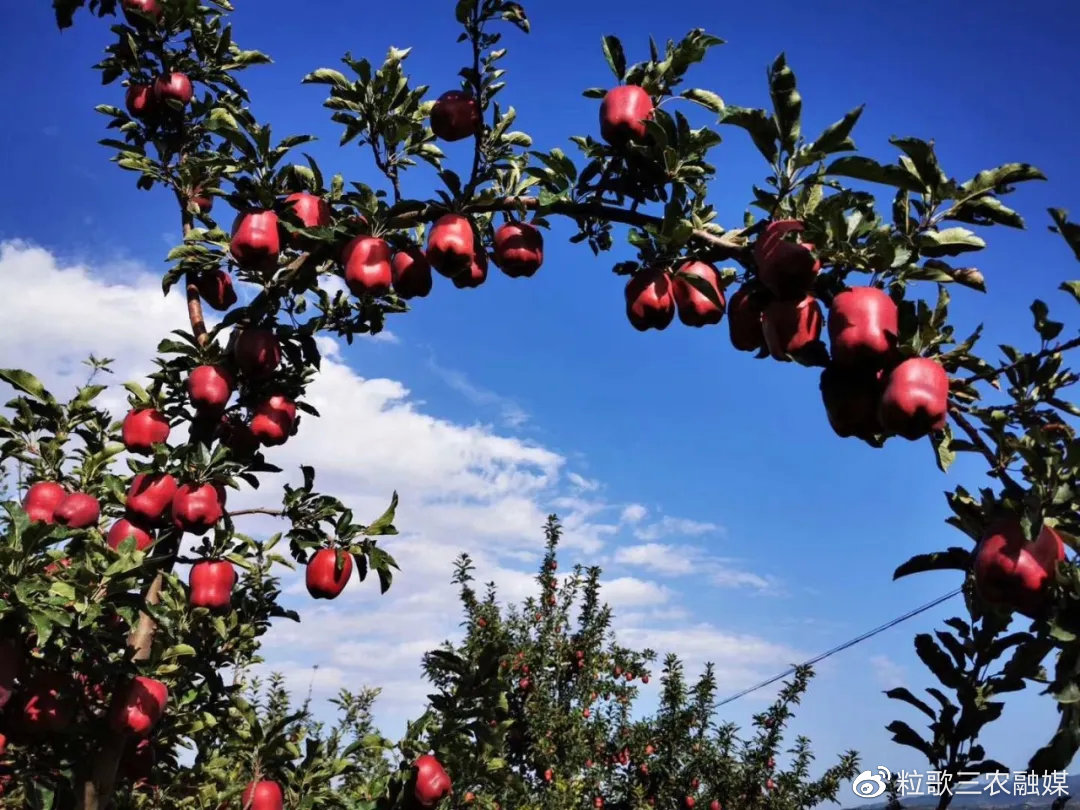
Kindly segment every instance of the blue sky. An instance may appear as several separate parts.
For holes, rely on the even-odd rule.
[[[725,326],[638,334],[624,320],[621,280],[609,273],[613,262],[633,255],[624,243],[598,260],[560,229],[546,235],[546,264],[532,281],[507,279],[495,270],[481,289],[460,291],[445,283],[388,326],[397,339],[342,347],[341,362],[362,378],[398,381],[414,409],[461,431],[556,454],[564,459],[559,486],[521,493],[538,512],[563,511],[602,492],[607,517],[583,516],[588,525],[616,526],[597,548],[584,543],[571,556],[604,561],[611,575],[662,586],[687,615],[668,614],[673,646],[680,622],[813,655],[959,585],[952,572],[890,583],[891,570],[911,554],[965,541],[945,524],[944,487],[982,482],[978,464],[958,463],[946,478],[935,469],[929,444],[895,441],[881,452],[833,435],[824,417],[814,370],[754,359],[730,349]],[[979,260],[990,294],[955,290],[954,314],[962,334],[985,322],[988,343],[1032,344],[1028,302],[1039,295],[1060,317],[1072,303],[1054,288],[1079,274],[1062,242],[1045,230],[1049,205],[1080,210],[1071,37],[1080,13],[1068,4],[946,3],[898,12],[896,5],[777,1],[762,15],[759,5],[690,1],[662,6],[633,0],[533,0],[531,36],[507,30],[509,86],[500,99],[518,108],[517,127],[532,134],[537,148],[572,147],[567,136],[595,132],[597,102],[581,97],[581,89],[613,82],[598,45],[603,34],[620,35],[632,62],[646,57],[649,32],[661,42],[699,26],[728,41],[692,72],[688,85],[713,89],[732,105],[767,106],[766,66],[783,49],[797,75],[804,104],[803,132],[813,135],[861,102],[868,105],[853,137],[863,153],[891,162],[890,134],[935,138],[945,171],[961,179],[1008,161],[1031,161],[1051,179],[1022,188],[1012,199],[1030,226],[1027,232],[988,231],[989,250]],[[97,284],[129,285],[145,270],[156,274],[176,237],[176,214],[168,194],[137,192],[132,175],[112,167],[96,140],[106,134],[94,104],[122,102],[121,86],[102,87],[92,66],[108,36],[103,24],[82,14],[74,28],[59,34],[45,3],[15,5],[0,32],[3,60],[0,101],[10,114],[0,136],[8,194],[0,200],[0,241],[25,240],[60,268],[85,267]],[[299,4],[264,0],[240,6],[233,19],[239,44],[268,52],[276,63],[246,74],[257,116],[273,123],[277,136],[311,131],[321,138],[311,149],[325,172],[376,183],[367,154],[336,146],[340,134],[321,107],[324,88],[299,85],[300,77],[318,67],[337,67],[345,50],[378,61],[390,46],[415,48],[407,63],[416,84],[430,84],[432,97],[453,86],[467,53],[454,42],[452,3],[423,0],[433,13],[373,11],[343,0]],[[963,608],[957,600],[823,663],[795,727],[813,738],[822,765],[845,747],[863,751],[864,766],[925,767],[918,759],[888,742],[883,727],[892,718],[919,719],[879,693],[901,681],[914,688],[931,684],[912,652],[911,636]],[[735,227],[765,167],[742,131],[724,128],[713,198],[723,224]],[[1052,704],[1027,693],[1014,700],[987,739],[989,755],[1019,769],[1057,721]],[[635,549],[649,542],[671,555],[688,545],[714,562],[776,581],[766,593],[684,574]],[[143,326],[86,314],[95,325],[87,345]],[[765,660],[730,682],[731,692],[783,668]],[[49,296],[33,296],[43,309],[25,324],[50,339]],[[743,722],[761,703],[745,698],[724,716]],[[647,507],[648,519],[619,522],[618,515],[634,504]],[[468,532],[436,540],[453,550],[470,549]],[[406,190],[422,195],[433,178],[418,171]],[[452,165],[465,166],[467,145],[446,146]],[[34,268],[24,249],[2,268]],[[13,293],[42,279],[8,276]],[[381,490],[408,489],[409,481],[385,479]],[[410,508],[404,501],[398,524],[408,529]],[[402,545],[399,560],[408,572],[411,548]],[[517,570],[529,570],[529,551],[517,557]],[[545,463],[524,452],[514,463]],[[403,713],[389,711],[385,722],[399,724]],[[0,340],[4,362],[16,349]],[[514,505],[512,481],[502,507]]]

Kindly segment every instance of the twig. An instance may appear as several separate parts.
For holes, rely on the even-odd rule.
[[[980,373],[959,381],[962,385],[968,385],[975,382],[993,379],[1025,362],[1032,360],[1039,360],[1054,354],[1080,347],[1080,336],[1069,341],[1050,347],[1032,355],[1028,355],[1015,362],[1002,365],[990,371]]]
[[[265,515],[285,518],[288,514],[284,511],[261,507],[248,509],[232,511],[228,512],[229,517],[235,517],[247,515]]]
[[[476,1],[473,8],[472,24],[469,30],[473,54],[473,65],[472,84],[475,103],[480,107],[482,99],[483,87],[480,75],[480,53],[482,27],[479,18],[480,3]],[[468,200],[474,192],[478,181],[482,157],[482,152],[484,133],[483,117],[474,135],[474,149],[473,162],[469,180],[463,194],[463,198]]]
[[[949,413],[953,420],[964,432],[972,443],[981,453],[991,466],[990,474],[998,478],[1005,484],[1015,490],[1024,491],[1007,472],[1002,462],[967,418],[956,406],[950,406]]]

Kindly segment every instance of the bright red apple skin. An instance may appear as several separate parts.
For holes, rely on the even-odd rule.
[[[452,142],[473,136],[480,128],[482,123],[479,106],[473,97],[461,91],[453,90],[441,95],[436,101],[430,113],[430,122],[433,133],[440,139]]]
[[[895,351],[899,329],[899,313],[897,305],[885,291],[872,287],[855,287],[836,294],[829,309],[828,324],[831,356],[834,364],[847,366],[860,365],[881,368],[885,366]]]
[[[762,327],[762,307],[759,302],[759,296],[750,288],[744,285],[735,292],[728,303],[727,310],[730,339],[734,348],[740,351],[756,351],[764,346],[764,335]]]
[[[160,104],[176,101],[183,106],[187,106],[192,100],[194,93],[192,82],[188,76],[181,72],[173,72],[157,77],[152,88],[156,101]]]
[[[193,369],[188,378],[186,385],[190,403],[201,414],[213,414],[224,410],[235,388],[235,382],[230,372],[222,366],[202,365]]]
[[[328,227],[332,222],[332,211],[328,203],[319,196],[306,192],[299,192],[287,196],[284,201],[286,206],[291,206],[292,210],[300,220],[303,226],[308,229]],[[295,244],[300,240],[297,234],[291,241]]]
[[[242,807],[252,810],[283,810],[283,795],[280,785],[274,781],[264,780],[262,781],[249,783],[242,796]]]
[[[267,446],[277,446],[285,443],[292,434],[296,422],[297,410],[295,403],[286,397],[280,395],[276,395],[271,397],[256,408],[251,424],[251,432],[260,443]]]
[[[239,214],[234,221],[230,245],[230,253],[239,266],[247,270],[269,275],[276,271],[278,258],[281,250],[281,240],[278,215],[272,211],[257,209]]]
[[[59,483],[48,481],[41,481],[30,486],[24,498],[23,506],[31,522],[39,522],[49,524],[53,523],[56,509],[67,495],[66,491]]]
[[[123,0],[122,4],[125,16],[129,23],[136,25],[145,23],[147,18],[156,23],[160,22],[163,11],[158,0]],[[139,13],[146,16],[140,18]]]
[[[470,222],[465,216],[450,213],[443,216],[433,225],[429,233],[426,255],[431,266],[442,275],[448,278],[452,278],[471,269],[475,252],[475,236]]]
[[[720,275],[714,266],[700,261],[683,263],[672,280],[672,290],[679,319],[685,326],[700,327],[718,324],[724,315],[726,301],[720,285]],[[686,280],[685,276],[692,276],[706,282],[715,294],[719,302],[719,306]]]
[[[634,85],[624,85],[610,89],[603,99],[600,110],[600,126],[601,136],[611,145],[623,145],[631,141],[642,141],[647,133],[646,121],[650,119],[654,110],[654,104],[649,94],[644,88]]]
[[[122,441],[129,452],[145,455],[151,454],[153,450],[153,445],[166,442],[170,433],[170,426],[168,420],[154,408],[133,409],[125,418],[122,427]]]
[[[675,303],[669,274],[664,269],[645,269],[631,276],[624,290],[627,317],[633,327],[641,333],[650,329],[663,330],[673,322],[675,311]]]
[[[149,532],[127,518],[122,518],[114,523],[107,536],[107,542],[110,548],[117,550],[122,543],[129,537],[134,537],[137,550],[144,551],[153,543],[153,537]]]
[[[150,526],[161,526],[178,488],[177,480],[171,474],[150,474],[140,473],[134,477],[127,493],[126,508],[128,514],[135,522]]]
[[[132,84],[128,88],[125,95],[125,106],[130,116],[135,119],[144,120],[151,118],[157,110],[157,104],[152,85]]]
[[[863,439],[868,439],[883,432],[879,418],[879,405],[882,387],[881,374],[871,369],[852,369],[835,366],[829,366],[822,371],[819,386],[829,423],[838,436],[845,438],[854,436]]]
[[[192,607],[204,607],[214,610],[228,608],[231,604],[231,596],[237,580],[237,576],[232,564],[227,561],[204,561],[195,564],[191,567],[189,575],[190,598],[189,603]]]
[[[196,287],[201,298],[213,309],[217,311],[226,311],[238,302],[231,276],[227,272],[221,269],[211,271],[200,274],[196,280]]]
[[[179,487],[173,499],[171,511],[174,526],[182,531],[197,535],[204,535],[223,517],[224,507],[223,489],[209,483],[202,484],[186,484]]]
[[[280,343],[274,333],[266,329],[250,328],[244,330],[238,337],[234,346],[234,359],[242,374],[255,379],[264,378],[273,374],[280,364],[282,356]]]
[[[74,529],[84,529],[96,525],[100,517],[100,505],[97,499],[85,493],[75,492],[66,496],[57,507],[53,516],[56,523]]]
[[[203,193],[202,189],[198,187],[192,190],[189,201],[197,205],[203,214],[208,214],[212,210],[213,204],[213,197]]]
[[[881,401],[880,416],[882,425],[889,434],[897,435],[912,441],[919,439],[935,431],[941,430],[946,426],[948,407],[949,380],[946,372],[939,362],[931,358],[915,357],[902,362],[887,375]]]
[[[531,224],[523,222],[511,222],[503,225],[496,231],[494,239],[494,262],[506,275],[513,278],[533,276],[543,263],[543,239],[541,231]]]
[[[305,578],[308,592],[314,599],[334,599],[343,591],[351,576],[353,568],[352,556],[345,552],[328,548],[324,548],[315,553],[307,564]],[[339,573],[337,568],[339,557],[343,565]]]
[[[714,799],[710,803],[709,810],[721,810],[721,806],[719,801]]]
[[[413,766],[416,772],[414,795],[421,806],[429,808],[435,805],[450,792],[452,786],[450,778],[440,763],[433,755],[421,755],[415,762]]]
[[[783,238],[786,233],[803,230],[803,224],[796,220],[781,220],[770,222],[754,244],[753,253],[760,281],[771,292],[779,298],[801,300],[810,289],[822,265],[813,252],[813,245],[788,241]]]
[[[1013,610],[1033,619],[1038,618],[1046,612],[1045,590],[1055,573],[1057,563],[1066,559],[1063,540],[1054,529],[1044,524],[1034,542],[1028,543],[1024,537],[1018,520],[1005,520],[990,528],[975,550],[973,568],[976,590],[987,602]]]
[[[483,284],[488,276],[488,261],[486,252],[481,249],[475,254],[467,272],[459,274],[452,279],[453,284],[457,289],[476,288]]]
[[[168,700],[168,689],[163,682],[147,677],[136,676],[123,691],[118,694],[111,708],[109,721],[112,729],[118,733],[146,737],[162,717]]]
[[[394,254],[391,266],[393,291],[402,299],[422,298],[427,296],[431,291],[432,285],[431,265],[421,249],[416,246],[410,246]]]
[[[73,709],[71,701],[71,683],[59,673],[49,672],[39,672],[34,674],[21,691],[23,698],[20,715],[21,725],[30,734],[50,734],[62,731],[70,725],[73,715]]]
[[[391,264],[392,260],[391,248],[387,242],[379,238],[368,236],[360,236],[351,240],[342,251],[342,260],[346,285],[354,296],[383,296],[390,292],[393,277]]]
[[[817,300],[811,296],[807,296],[800,301],[778,300],[767,304],[762,315],[762,328],[766,344],[773,358],[780,361],[788,361],[787,355],[795,355],[820,337],[824,322],[822,310]]]

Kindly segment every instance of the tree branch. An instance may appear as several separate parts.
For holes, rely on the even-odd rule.
[[[1035,354],[1026,356],[1015,362],[1002,365],[990,371],[977,374],[959,381],[962,385],[969,385],[975,382],[993,379],[1025,362],[1032,360],[1039,360],[1054,354],[1080,347],[1080,336],[1068,341],[1043,350]]]
[[[991,468],[990,474],[998,478],[1007,486],[1019,492],[1025,491],[1006,471],[1000,459],[994,452],[975,427],[958,407],[952,405],[949,409],[949,413],[953,420],[957,424],[988,462]]]
[[[232,511],[228,512],[229,517],[235,517],[249,515],[265,515],[284,518],[288,514],[282,510],[278,510],[261,507],[248,509]]]

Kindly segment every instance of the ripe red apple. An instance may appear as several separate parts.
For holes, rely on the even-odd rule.
[[[166,442],[170,433],[170,426],[168,421],[160,412],[153,408],[143,408],[130,411],[124,419],[122,427],[122,439],[126,449],[130,452],[149,456],[153,451],[153,445]]]
[[[66,489],[58,483],[49,481],[41,481],[29,487],[23,501],[23,507],[27,514],[30,521],[53,524],[55,510],[67,495]]]
[[[685,806],[690,810],[695,806],[696,802],[695,798],[691,796],[686,796],[684,800]]]
[[[225,270],[217,269],[202,273],[196,278],[196,287],[201,298],[213,309],[217,311],[226,311],[237,303],[237,297],[231,277]]]
[[[255,209],[239,214],[235,219],[231,234],[230,253],[238,265],[247,270],[272,275],[276,270],[281,247],[278,215],[271,210]]]
[[[415,776],[414,797],[421,806],[428,808],[435,806],[438,802],[450,793],[452,786],[450,778],[438,760],[430,754],[426,754],[419,757],[414,763]]]
[[[512,222],[503,225],[496,231],[494,239],[494,262],[506,275],[514,278],[521,277],[532,277],[543,263],[543,238],[539,229],[529,223],[521,222]]]
[[[440,95],[431,109],[430,122],[433,133],[440,139],[452,142],[473,136],[481,128],[482,122],[480,109],[476,100],[468,94],[461,91],[453,90]]]
[[[589,719],[591,712],[590,708],[587,707],[582,710],[582,715],[585,719]]]
[[[821,267],[821,263],[813,253],[813,245],[806,243],[797,243],[785,239],[785,234],[802,231],[804,224],[796,220],[780,220],[769,223],[754,244],[753,251],[759,279],[768,290],[780,298],[802,299],[810,289]]]
[[[732,296],[727,308],[730,337],[733,346],[740,351],[757,351],[766,343],[762,326],[762,314],[764,305],[760,291],[744,284]]]
[[[789,361],[788,355],[795,355],[820,338],[823,325],[823,316],[821,308],[816,299],[811,296],[807,296],[800,301],[777,300],[767,304],[762,314],[762,329],[766,344],[773,358],[780,361]]]
[[[350,241],[342,251],[341,261],[344,267],[344,276],[346,284],[352,294],[358,297],[369,296],[377,297],[390,293],[393,276],[391,265],[392,258],[390,244],[379,238],[368,236],[359,236]]]
[[[431,266],[442,275],[448,278],[452,278],[470,269],[474,261],[475,245],[475,236],[470,220],[459,214],[450,213],[443,216],[433,225],[429,233],[426,256]]]
[[[488,274],[488,261],[486,252],[482,248],[475,253],[467,272],[460,273],[453,278],[452,282],[455,287],[461,289],[478,287],[486,281]]]
[[[283,810],[284,802],[282,790],[279,784],[273,781],[265,780],[257,782],[250,782],[242,795],[242,807],[248,810]]]
[[[210,365],[201,365],[192,370],[187,379],[187,388],[189,399],[192,405],[201,415],[218,413],[225,408],[234,390],[235,382],[230,372],[222,366]]]
[[[721,803],[715,799],[710,802],[709,810],[721,810]]]
[[[197,535],[204,535],[223,517],[224,497],[224,489],[209,483],[201,484],[185,484],[178,488],[172,502],[171,512],[174,525],[182,531]]]
[[[1039,618],[1046,610],[1045,590],[1053,577],[1058,563],[1065,559],[1065,546],[1059,534],[1051,527],[1044,525],[1033,543],[1025,540],[1018,520],[1002,520],[990,528],[981,540],[974,554],[973,570],[976,588],[981,597],[989,603],[1008,608],[1032,619]]]
[[[391,265],[393,291],[399,297],[406,300],[417,297],[425,297],[430,293],[432,286],[431,266],[423,252],[419,247],[411,245],[394,255]]]
[[[836,295],[829,310],[828,329],[832,361],[838,365],[866,365],[876,368],[883,367],[895,351],[898,332],[899,315],[897,305],[887,293],[875,287],[854,287]]]
[[[249,328],[242,331],[236,340],[233,350],[235,362],[242,374],[257,379],[270,376],[278,367],[282,358],[281,346],[275,334],[267,329]]]
[[[111,708],[109,721],[112,729],[118,733],[146,737],[161,718],[168,700],[168,689],[163,682],[147,677],[136,676],[122,692],[118,692]]]
[[[189,77],[181,72],[172,72],[156,78],[153,87],[153,93],[158,104],[166,104],[170,102],[176,102],[185,107],[191,102],[194,94],[193,86]]]
[[[200,210],[203,214],[208,214],[212,210],[213,204],[213,197],[203,193],[202,187],[197,187],[192,189],[189,201],[197,205]]]
[[[332,211],[328,203],[319,196],[306,192],[299,192],[287,196],[284,201],[286,206],[290,206],[304,227],[309,229],[328,227],[332,222]],[[294,245],[300,241],[299,235],[294,235],[290,240]]]
[[[343,591],[351,576],[353,568],[352,556],[346,552],[329,548],[324,548],[315,553],[306,565],[306,586],[309,593],[314,599],[334,599]]]
[[[149,21],[156,24],[160,22],[163,12],[158,0],[123,0],[122,6],[125,17],[131,25],[138,26]]]
[[[56,508],[53,516],[56,523],[74,529],[84,529],[96,525],[100,517],[100,505],[97,499],[85,493],[75,492],[66,496]]]
[[[719,323],[724,314],[726,303],[720,284],[720,275],[714,266],[700,261],[685,262],[678,270],[672,280],[672,289],[679,319],[685,326],[700,327]],[[719,306],[687,280],[687,276],[699,279],[711,288],[719,302]]]
[[[594,807],[598,809],[604,807],[604,799],[598,796],[594,798]]]
[[[549,782],[553,781],[554,774],[552,769],[546,769],[543,775],[545,781]]]
[[[24,730],[32,734],[52,734],[60,732],[67,728],[73,718],[73,710],[70,681],[59,673],[51,672],[37,672],[32,675],[22,690],[22,699],[20,715],[21,724]]]
[[[144,120],[152,118],[157,111],[157,104],[152,85],[134,83],[128,86],[125,96],[125,106],[130,116],[135,119]]]
[[[266,446],[277,446],[285,443],[292,434],[296,423],[297,410],[295,403],[286,397],[279,395],[274,395],[256,407],[251,424],[251,431],[256,440]]]
[[[25,654],[20,643],[13,639],[0,640],[0,711],[4,708],[13,696],[16,684],[22,673],[24,666]]]
[[[949,385],[948,375],[938,361],[930,358],[914,357],[902,362],[887,375],[880,405],[880,417],[882,425],[888,433],[898,435],[913,441],[944,428],[947,420]]]
[[[149,532],[127,518],[121,518],[111,528],[107,536],[107,542],[110,548],[117,550],[124,541],[130,537],[134,537],[137,551],[144,551],[153,543],[153,537]]]
[[[162,524],[166,512],[170,507],[178,486],[175,478],[171,475],[163,473],[153,474],[140,473],[134,477],[127,493],[126,506],[128,516],[138,523],[149,526],[157,526]]]
[[[231,604],[231,594],[237,580],[237,575],[231,563],[227,561],[202,561],[193,565],[190,570],[189,577],[190,596],[189,603],[192,607],[204,607],[214,610],[228,608]]]
[[[776,785],[773,779],[769,778],[766,782],[765,787],[767,791],[771,791],[775,789]]]
[[[653,100],[644,88],[634,85],[625,85],[613,88],[607,92],[602,102],[600,110],[600,129],[602,137],[611,145],[623,145],[631,141],[642,141],[647,133],[646,121],[650,119],[654,110]]]
[[[641,679],[641,680],[644,685],[648,684],[650,679],[648,675],[643,675]]]
[[[766,765],[768,769],[772,770],[775,766],[775,760],[774,758],[770,756],[767,761]]]
[[[675,306],[670,277],[665,270],[658,268],[646,268],[631,276],[624,290],[627,317],[634,328],[643,332],[649,329],[663,330],[673,321],[675,312]]]
[[[881,374],[873,369],[847,368],[829,366],[822,371],[819,386],[829,423],[838,436],[867,439],[882,432],[879,416],[879,406],[882,387]]]

